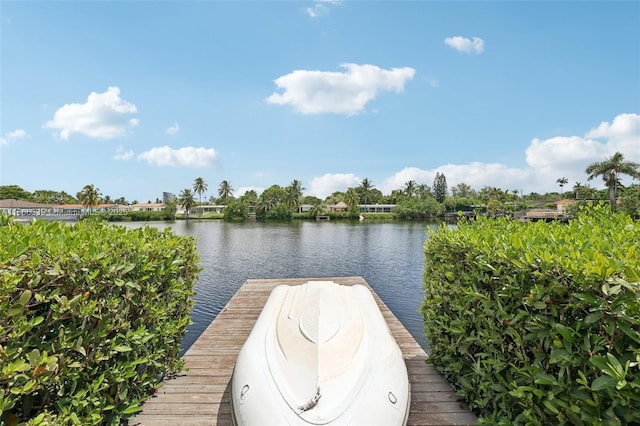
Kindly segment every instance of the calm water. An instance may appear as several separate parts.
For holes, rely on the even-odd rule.
[[[424,222],[390,223],[356,223],[297,221],[281,224],[254,222],[238,224],[214,220],[205,221],[189,220],[169,224],[153,223],[149,225],[161,228],[170,226],[176,234],[196,236],[203,268],[196,286],[195,306],[192,315],[193,324],[189,328],[183,342],[183,350],[188,349],[247,279],[296,278],[315,278],[349,276],[362,276],[370,285],[422,346],[427,348],[423,333],[423,320],[417,310],[423,298],[422,279],[424,261],[423,246],[428,228],[437,225]],[[140,223],[123,223],[127,227],[140,227]]]

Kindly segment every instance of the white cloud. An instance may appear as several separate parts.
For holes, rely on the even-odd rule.
[[[502,188],[505,189],[520,189],[532,176],[531,170],[513,168],[497,163],[489,163],[474,162],[460,165],[452,164],[443,165],[431,170],[425,170],[414,167],[408,167],[387,178],[378,188],[384,193],[389,193],[393,190],[403,188],[407,181],[413,180],[418,184],[425,184],[431,187],[437,173],[445,174],[449,188],[461,183],[466,183],[478,189],[484,186],[491,186],[504,187],[506,181],[515,188]]]
[[[4,137],[0,137],[0,146],[7,145],[11,142],[18,139],[28,138],[30,136],[29,135],[25,130],[21,129],[16,129],[16,130],[5,133]]]
[[[303,70],[297,70],[276,79],[275,83],[284,93],[274,93],[265,100],[269,103],[280,105],[292,105],[296,111],[302,114],[315,114],[330,113],[350,115],[355,115],[362,111],[367,103],[375,99],[380,91],[392,91],[398,93],[403,91],[405,83],[413,78],[415,74],[415,69],[407,67],[386,70],[374,65],[343,64],[344,72],[334,72]]]
[[[330,11],[328,5],[339,5],[343,2],[340,0],[315,0],[313,6],[305,9],[305,13],[312,18],[316,18],[326,14]]]
[[[611,124],[607,122],[602,122],[598,127],[591,130],[585,135],[585,138],[602,139],[607,139],[608,154],[611,155],[617,151],[624,153],[626,158],[632,161],[640,162],[640,115],[636,114],[621,114],[616,116]]]
[[[180,128],[178,124],[176,123],[175,122],[174,126],[169,127],[166,129],[166,133],[171,135],[175,135],[179,132]]]
[[[590,164],[597,161],[601,161],[618,151],[624,154],[626,160],[640,162],[640,114],[619,114],[611,123],[603,122],[597,127],[587,132],[584,137],[576,136],[559,136],[544,140],[534,139],[526,151],[526,163],[535,171],[537,184],[546,191],[552,191],[557,179],[564,176],[571,182],[586,182],[585,168]],[[623,176],[620,180],[630,182],[628,178]],[[594,139],[603,139],[600,142]]]
[[[559,191],[556,180],[564,176],[570,181],[564,188],[565,192],[577,182],[587,183],[587,176],[585,170],[588,165],[596,161],[601,161],[618,151],[623,153],[627,160],[640,162],[640,114],[620,114],[610,123],[604,122],[582,136],[556,136],[545,140],[533,139],[525,153],[527,166],[520,168],[497,163],[474,162],[467,164],[447,164],[431,169],[422,169],[415,167],[406,167],[387,178],[375,187],[385,194],[390,194],[393,190],[402,189],[407,181],[413,180],[417,183],[432,186],[436,173],[444,173],[449,189],[458,184],[465,183],[478,190],[485,186],[496,187],[506,190],[517,190],[525,193],[536,192],[541,193]],[[345,191],[350,187],[358,187],[362,180],[352,174],[326,174],[311,181],[310,194],[323,198],[336,191]],[[623,176],[621,180],[626,184],[631,183],[631,179]],[[593,187],[602,188],[601,182],[594,182]]]
[[[484,42],[481,38],[475,37],[471,39],[459,36],[445,38],[444,42],[449,46],[458,51],[464,53],[472,53],[479,54],[483,52],[484,48]]]
[[[139,120],[127,117],[138,112],[135,105],[120,98],[120,89],[116,87],[109,87],[106,92],[102,93],[91,92],[84,104],[73,103],[64,105],[55,112],[54,119],[45,123],[45,127],[59,130],[59,136],[66,141],[72,133],[80,133],[92,138],[110,139],[124,136],[129,128],[134,127],[138,124]]]
[[[214,148],[192,147],[184,147],[177,149],[170,148],[169,146],[163,146],[161,147],[155,147],[148,151],[142,153],[137,156],[138,160],[143,160],[154,166],[162,167],[166,166],[175,167],[202,168],[212,166],[217,158],[217,154]]]
[[[258,196],[263,192],[265,188],[261,187],[250,186],[246,186],[244,187],[240,187],[236,192],[235,190],[234,196],[239,197],[243,195],[247,192],[252,190],[255,191]]]
[[[132,159],[134,155],[134,151],[130,149],[131,150],[125,150],[124,146],[120,145],[116,150],[116,153],[113,158],[117,160],[126,161]]]
[[[312,179],[309,190],[309,194],[323,199],[337,191],[344,191],[350,187],[355,187],[360,185],[361,179],[352,174],[334,174],[328,173]]]

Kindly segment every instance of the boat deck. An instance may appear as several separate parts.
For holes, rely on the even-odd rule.
[[[231,425],[230,389],[231,375],[238,354],[260,313],[272,289],[280,284],[295,285],[315,280],[312,278],[289,279],[247,280],[184,356],[185,364],[189,370],[173,379],[165,381],[153,397],[145,403],[141,412],[128,423],[131,425],[146,426],[150,425],[179,426]],[[403,353],[411,382],[411,401],[408,425],[467,425],[476,423],[476,416],[462,403],[458,401],[450,384],[429,364],[425,364],[427,354],[373,290],[372,292],[380,309]],[[371,288],[362,277],[317,278],[322,281],[332,281],[344,285],[360,284]]]

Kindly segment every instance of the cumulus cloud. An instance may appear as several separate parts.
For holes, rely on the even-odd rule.
[[[306,8],[305,11],[310,18],[316,18],[324,15],[330,11],[329,6],[342,4],[342,0],[315,0],[313,6]]]
[[[359,114],[367,103],[375,99],[379,92],[385,91],[402,92],[407,81],[412,80],[415,74],[415,69],[407,67],[386,70],[374,65],[343,64],[344,72],[336,72],[305,70],[297,70],[276,79],[275,84],[283,93],[274,93],[265,100],[269,103],[279,105],[291,105],[300,114],[316,114],[329,113],[351,115]]]
[[[323,199],[337,191],[344,191],[350,187],[355,187],[359,185],[362,180],[353,174],[336,174],[328,173],[312,179],[309,189],[309,194]]]
[[[155,147],[148,151],[142,153],[137,156],[138,160],[143,160],[154,166],[163,167],[167,166],[174,167],[202,168],[212,166],[217,158],[217,154],[214,148],[192,147],[185,147],[174,149],[168,146]]]
[[[464,53],[472,53],[479,54],[483,52],[484,48],[484,43],[483,39],[476,37],[472,39],[467,38],[460,36],[451,37],[445,38],[444,42],[449,46],[458,51]]]
[[[134,154],[133,150],[129,149],[130,150],[125,150],[124,146],[120,145],[116,150],[116,153],[113,158],[117,160],[123,161],[127,161],[133,158]]]
[[[603,160],[618,151],[624,154],[626,160],[640,162],[640,114],[619,114],[611,123],[603,122],[597,127],[590,130],[583,136],[559,136],[544,140],[534,139],[526,151],[526,160],[528,165],[534,169],[539,185],[545,188],[551,187],[559,177],[565,177],[572,182],[584,182],[587,177],[584,171],[587,166],[594,162]],[[628,178],[624,177],[620,178],[624,183]]]
[[[249,186],[243,186],[245,187],[240,187],[235,191],[234,196],[239,197],[246,194],[248,192],[254,190],[258,196],[263,192],[265,188],[261,187]]]
[[[379,188],[383,193],[389,193],[393,190],[403,188],[407,181],[412,180],[419,184],[432,185],[437,173],[445,174],[449,188],[461,183],[472,185],[477,189],[486,186],[504,187],[504,181],[515,187],[503,189],[519,189],[526,184],[533,174],[531,170],[511,168],[499,163],[491,163],[473,162],[468,164],[447,164],[431,170],[425,170],[414,167],[408,167],[396,173],[384,181]]]
[[[613,152],[618,151],[624,153],[627,158],[633,161],[640,161],[640,115],[636,114],[621,114],[614,118],[611,124],[607,122],[603,122],[597,127],[586,133],[585,138],[602,139],[606,139],[609,152]]]
[[[3,137],[0,137],[0,146],[7,145],[12,141],[29,137],[29,135],[25,130],[21,129],[16,129],[16,130],[8,132],[5,133]]]
[[[180,128],[178,124],[176,122],[174,125],[169,127],[166,129],[166,133],[170,135],[175,135],[179,132]]]
[[[64,105],[55,112],[53,120],[46,122],[44,127],[59,130],[59,136],[66,141],[72,133],[78,133],[93,138],[110,139],[124,136],[130,128],[135,127],[140,120],[128,116],[137,113],[137,107],[133,104],[124,100],[120,96],[120,89],[116,87],[109,87],[106,92],[102,93],[91,92],[86,103],[81,104],[75,103]]]
[[[578,182],[586,183],[585,167],[596,161],[601,161],[618,151],[623,153],[627,160],[640,162],[640,114],[620,114],[610,122],[605,122],[586,132],[584,136],[557,136],[547,139],[533,139],[525,152],[526,167],[511,167],[498,163],[473,162],[466,164],[445,164],[432,169],[423,169],[416,167],[406,167],[375,185],[383,194],[390,194],[393,190],[402,189],[407,181],[412,180],[419,184],[432,185],[436,173],[443,173],[446,177],[449,189],[461,183],[465,183],[478,190],[485,186],[496,187],[508,190],[517,190],[525,193],[536,192],[541,193],[558,191],[557,178],[565,177],[570,181],[565,191]],[[326,174],[311,181],[310,194],[323,198],[336,191],[344,191],[350,187],[358,187],[362,180],[352,174]],[[624,176],[620,179],[625,184],[631,183],[631,179]]]

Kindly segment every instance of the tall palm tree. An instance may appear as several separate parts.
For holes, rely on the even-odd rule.
[[[190,191],[192,190],[187,188],[182,190],[178,197],[178,202],[182,205],[185,210],[187,218],[189,218],[189,213],[191,209],[195,204],[194,194]]]
[[[560,194],[562,198],[563,192],[563,188],[568,182],[567,178],[565,177],[563,177],[556,180],[556,182],[560,186],[561,190],[561,192]]]
[[[84,206],[89,208],[89,213],[92,214],[92,208],[98,206],[100,198],[100,193],[98,188],[95,188],[93,184],[89,185],[85,185],[81,192],[78,194],[78,198]]]
[[[410,198],[415,194],[416,190],[416,183],[414,180],[410,180],[406,182],[405,181],[404,191],[406,195]]]
[[[617,188],[619,184],[619,175],[624,174],[636,178],[640,178],[640,163],[624,160],[624,155],[617,151],[614,155],[601,162],[595,162],[589,165],[585,170],[588,175],[588,180],[591,180],[598,176],[602,176],[604,182],[608,189],[610,203],[613,210],[616,210],[616,198]]]
[[[286,189],[285,198],[286,196],[286,202],[290,207],[294,208],[299,212],[301,205],[301,201],[303,194],[303,190],[306,188],[303,188],[301,182],[298,180],[294,179],[291,183]]]
[[[345,194],[344,201],[349,207],[350,209],[354,209],[358,207],[359,201],[359,195],[356,189],[352,187],[347,190]]]
[[[368,202],[368,198],[371,190],[375,187],[371,181],[368,178],[364,178],[361,182],[360,188],[361,187],[364,199],[365,206]]]
[[[199,177],[197,178],[196,178],[193,185],[193,189],[195,193],[199,196],[199,205],[202,205],[202,195],[207,189],[207,185],[203,178]],[[202,215],[202,210],[201,208],[200,214]]]
[[[585,187],[584,186],[581,182],[576,182],[574,186],[573,185],[573,190],[575,195],[575,199],[579,199],[579,195],[580,191],[581,190]]]
[[[219,185],[218,191],[219,199],[220,203],[224,204],[228,204],[228,203],[230,199],[233,195],[233,189],[229,181],[225,180],[223,180]]]

